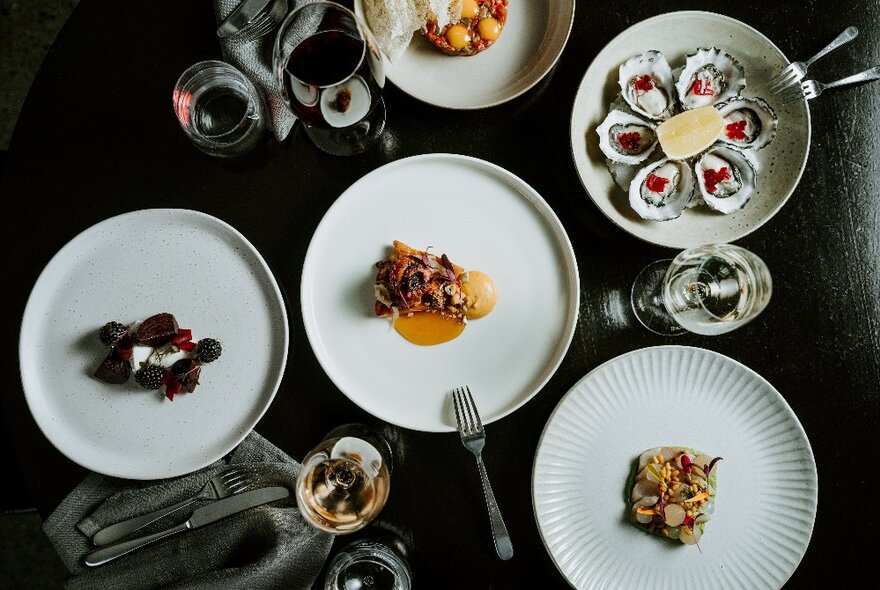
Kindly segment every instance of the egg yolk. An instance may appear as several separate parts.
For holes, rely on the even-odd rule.
[[[457,50],[465,48],[471,40],[471,38],[466,27],[460,24],[456,24],[451,26],[446,33],[446,37],[452,47]]]
[[[501,32],[501,25],[495,18],[489,17],[479,21],[478,30],[481,37],[488,40],[496,40],[499,36]]]
[[[468,319],[479,319],[489,314],[493,309],[497,301],[497,291],[494,282],[490,276],[480,271],[467,271],[468,281],[462,283],[462,290],[468,301],[468,306],[466,314]]]
[[[475,18],[478,14],[479,10],[477,0],[462,0],[461,5],[462,3],[461,16],[463,18]]]

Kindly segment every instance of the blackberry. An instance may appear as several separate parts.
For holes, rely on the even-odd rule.
[[[221,344],[218,340],[211,338],[205,338],[198,341],[197,352],[197,356],[202,362],[207,363],[213,362],[221,356],[222,350]]]
[[[135,376],[135,381],[140,385],[146,389],[154,390],[158,389],[164,384],[165,374],[166,374],[165,369],[157,365],[148,365],[136,371]]]
[[[106,346],[111,347],[123,336],[127,333],[128,327],[118,322],[112,321],[105,324],[99,331],[100,342]]]

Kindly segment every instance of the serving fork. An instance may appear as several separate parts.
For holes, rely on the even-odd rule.
[[[100,546],[110,544],[139,530],[158,520],[183,509],[199,500],[218,500],[243,491],[249,487],[253,478],[249,472],[234,468],[223,471],[207,481],[197,494],[191,497],[172,505],[158,509],[150,513],[122,521],[99,530],[93,537],[93,544]]]
[[[804,62],[795,62],[791,63],[777,74],[770,82],[770,92],[776,94],[794,84],[801,81],[806,76],[808,68],[816,61],[836,49],[856,38],[858,34],[858,30],[855,26],[850,26],[841,33],[830,43],[811,58]]]
[[[507,529],[502,517],[489,480],[481,454],[485,444],[486,435],[472,396],[468,387],[454,389],[453,398],[458,428],[463,445],[475,455],[481,478],[482,485],[488,508],[493,539],[498,556],[503,560],[509,560],[513,555],[512,543]]]
[[[807,80],[798,85],[791,88],[781,95],[784,104],[795,102],[803,99],[810,100],[817,97],[827,89],[880,79],[880,66],[876,66],[864,71],[841,79],[830,83],[822,83],[815,80]]]

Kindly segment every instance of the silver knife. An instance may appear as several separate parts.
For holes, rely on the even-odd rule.
[[[285,487],[268,487],[241,493],[219,500],[195,510],[187,521],[179,525],[153,534],[103,547],[87,554],[84,560],[85,565],[91,567],[99,566],[150,544],[187,530],[198,528],[242,511],[270,502],[288,497],[291,492]]]

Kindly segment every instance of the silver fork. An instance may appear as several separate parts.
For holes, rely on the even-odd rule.
[[[836,49],[856,38],[858,34],[858,29],[852,25],[846,29],[824,48],[811,58],[805,62],[794,62],[790,64],[776,75],[770,82],[770,92],[774,94],[778,93],[791,85],[801,81],[806,76],[808,68],[816,61]]]
[[[488,507],[493,538],[497,554],[503,560],[509,560],[513,555],[512,543],[495,498],[481,455],[485,442],[485,432],[472,396],[468,387],[454,389],[453,396],[457,423],[463,445],[474,454],[481,475],[482,485]]]
[[[270,0],[261,12],[254,17],[250,22],[230,37],[240,40],[245,43],[249,43],[258,39],[272,32],[284,17],[288,9],[288,0]]]
[[[217,500],[245,490],[250,484],[253,478],[249,472],[238,469],[229,469],[218,474],[207,481],[199,492],[192,497],[177,503],[134,518],[128,519],[101,529],[93,537],[94,545],[103,546],[112,543],[135,532],[164,517],[183,509],[199,500]]]
[[[876,66],[867,70],[830,83],[824,84],[815,80],[808,80],[804,81],[798,86],[782,94],[782,98],[785,104],[798,101],[803,99],[810,100],[817,97],[827,89],[854,84],[862,82],[880,79],[880,66]]]

